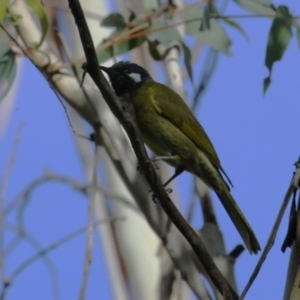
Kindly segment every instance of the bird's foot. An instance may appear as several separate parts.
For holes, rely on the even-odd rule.
[[[153,192],[152,195],[152,201],[156,204],[160,203],[159,202],[155,194]],[[168,194],[170,194],[174,191],[170,188],[166,188],[168,189],[165,189],[165,192]],[[153,190],[149,190],[150,194],[152,191]]]

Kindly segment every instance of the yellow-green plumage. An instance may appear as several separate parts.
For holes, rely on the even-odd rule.
[[[222,174],[230,181],[222,167],[216,152],[206,133],[182,98],[176,93],[168,87],[154,81],[146,70],[137,64],[121,61],[108,68],[103,66],[99,66],[109,76],[113,89],[119,97],[129,94],[135,110],[138,124],[142,134],[144,141],[155,154],[159,156],[164,156],[173,157],[173,159],[164,160],[169,164],[177,168],[177,171],[185,170],[194,174],[200,178],[211,188],[215,191],[240,234],[250,252],[256,253],[261,249],[253,231],[230,193],[229,188],[222,176]]]
[[[227,185],[222,176],[221,172],[228,178],[222,167],[216,152],[212,144],[204,130],[181,97],[168,87],[148,79],[143,83],[133,92],[131,96],[136,113],[137,121],[145,142],[154,153],[160,156],[176,156],[177,160],[166,160],[167,163],[175,167],[182,167],[200,178],[211,188],[215,191],[244,241],[250,253],[256,253],[261,249],[255,235],[243,214],[237,205],[229,190]]]

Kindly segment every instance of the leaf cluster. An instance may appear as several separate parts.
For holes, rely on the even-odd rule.
[[[112,27],[114,30],[110,37],[102,42],[96,49],[99,63],[101,63],[112,57],[123,54],[147,42],[150,55],[154,60],[158,61],[163,59],[165,55],[161,55],[158,49],[158,45],[167,45],[172,42],[177,42],[181,47],[184,58],[184,62],[190,79],[192,80],[192,55],[190,50],[185,41],[185,35],[198,39],[204,44],[206,44],[215,49],[230,56],[230,51],[231,41],[222,25],[220,24],[219,15],[216,8],[212,4],[208,4],[202,7],[197,4],[186,4],[183,9],[177,9],[172,6],[168,6],[162,14],[157,15],[155,11],[140,17],[132,13],[127,20],[121,13],[113,13],[102,20],[101,25],[107,27]],[[229,18],[221,20],[236,28],[244,34],[245,34],[241,27],[234,21]],[[183,27],[184,36],[180,30]]]
[[[159,50],[159,46],[177,42],[182,51],[183,59],[189,78],[193,82],[192,54],[190,48],[186,43],[186,37],[192,37],[209,46],[216,51],[229,55],[231,54],[230,48],[232,43],[223,25],[228,25],[234,28],[247,38],[247,34],[233,16],[223,16],[212,1],[205,4],[193,3],[194,4],[185,3],[184,7],[180,9],[171,4],[167,5],[162,9],[153,10],[141,16],[137,16],[132,12],[127,19],[119,12],[112,13],[101,21],[101,26],[113,28],[113,32],[107,39],[102,41],[96,48],[98,60],[100,64],[111,58],[125,53],[147,43],[149,52],[154,60],[159,61],[164,59],[164,55]],[[263,91],[266,92],[270,85],[274,63],[281,60],[293,36],[297,37],[300,45],[300,25],[287,7],[283,5],[276,7],[268,0],[234,0],[234,2],[252,14],[253,17],[264,17],[273,19],[268,36],[266,48],[265,63],[269,73],[263,81]],[[2,31],[3,26],[8,19],[11,25],[17,25],[22,16],[13,15],[8,12],[9,0],[2,0],[0,8],[0,101],[6,96],[14,81],[16,70],[15,54]],[[39,0],[26,0],[28,5],[39,22],[42,36],[37,44],[29,46],[32,51],[39,49],[48,32],[48,19],[44,8]]]

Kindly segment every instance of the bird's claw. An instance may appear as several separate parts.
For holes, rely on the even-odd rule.
[[[153,192],[152,195],[152,201],[156,204],[160,203],[159,202],[155,194]],[[165,192],[168,194],[172,193],[174,191],[170,188],[166,188],[168,189],[165,189]],[[149,190],[150,194],[152,191],[153,190]]]

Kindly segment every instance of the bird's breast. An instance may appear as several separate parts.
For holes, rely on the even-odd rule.
[[[154,96],[152,88],[145,89],[141,88],[132,95],[132,100],[136,115],[138,125],[143,137],[144,141],[151,150],[158,156],[172,156],[176,155],[180,157],[181,161],[165,161],[175,167],[183,163],[187,165],[193,165],[198,155],[198,150],[195,144],[183,133],[181,129],[174,125],[171,120],[170,120],[156,110],[153,100]]]

